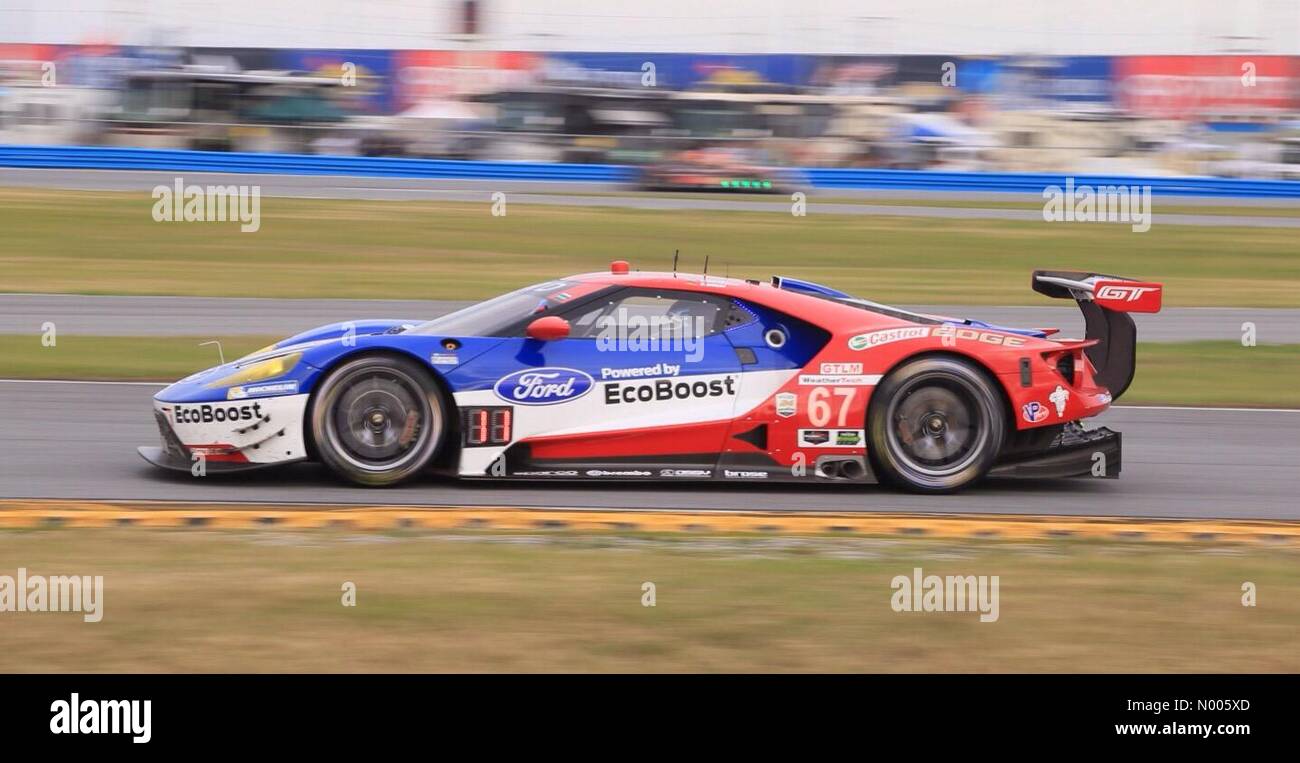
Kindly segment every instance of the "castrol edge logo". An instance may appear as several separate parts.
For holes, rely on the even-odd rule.
[[[895,342],[930,337],[938,337],[947,341],[961,340],[978,342],[991,345],[1009,347],[1020,347],[1026,343],[1026,337],[946,324],[938,327],[908,327],[883,330],[857,335],[849,339],[848,345],[851,350],[864,350]]]

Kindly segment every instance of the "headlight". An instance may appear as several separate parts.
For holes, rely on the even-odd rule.
[[[207,385],[209,389],[243,384],[280,377],[290,372],[296,366],[302,355],[300,351],[260,361],[239,369],[235,373]]]
[[[276,348],[276,344],[274,343],[247,354],[234,362],[239,363],[246,358],[250,358],[270,352]]]

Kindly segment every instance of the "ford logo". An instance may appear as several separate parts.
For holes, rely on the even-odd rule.
[[[500,398],[509,402],[524,405],[551,405],[576,399],[588,393],[594,384],[591,376],[579,370],[555,367],[546,367],[516,372],[500,379],[494,387],[495,394]]]

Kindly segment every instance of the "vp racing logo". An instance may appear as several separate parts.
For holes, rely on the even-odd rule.
[[[504,401],[524,405],[551,405],[570,401],[581,397],[590,391],[594,383],[591,376],[579,370],[555,367],[546,367],[516,372],[501,378],[494,387],[495,394]]]

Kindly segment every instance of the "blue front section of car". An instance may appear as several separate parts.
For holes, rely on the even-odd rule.
[[[757,307],[745,307],[753,319],[719,334],[698,339],[698,358],[686,347],[656,349],[611,347],[595,339],[566,339],[548,342],[525,338],[446,337],[393,331],[415,322],[389,319],[348,321],[322,326],[285,339],[265,352],[191,375],[156,394],[156,400],[175,403],[200,403],[310,393],[328,370],[346,356],[369,351],[391,351],[410,356],[442,378],[452,392],[493,389],[504,380],[523,370],[541,368],[573,369],[580,373],[573,380],[573,391],[589,384],[580,375],[590,375],[598,383],[603,370],[631,367],[651,369],[660,364],[665,370],[662,374],[647,372],[646,376],[775,370],[803,367],[824,343],[826,336],[820,329]],[[294,352],[302,353],[298,362],[281,376],[234,384],[219,383],[255,362]],[[783,347],[773,347],[766,338],[771,330],[779,330],[785,338]],[[741,363],[735,350],[742,347],[753,352],[752,361]],[[557,402],[564,396],[552,389]]]
[[[255,356],[201,371],[169,386],[154,396],[159,401],[178,403],[202,403],[259,397],[310,393],[322,377],[324,372],[346,356],[376,350],[391,351],[410,356],[444,377],[458,365],[469,361],[504,341],[496,338],[455,338],[456,349],[446,348],[442,337],[383,332],[402,323],[394,321],[358,321],[334,324],[309,331],[276,344],[273,349]],[[232,385],[218,383],[254,363],[293,352],[303,353],[296,365],[280,376]],[[241,387],[236,396],[231,395],[231,387]],[[364,333],[377,330],[382,333]]]
[[[417,325],[422,322],[418,320],[374,319],[347,321],[327,325],[311,329],[278,342],[274,347],[279,348],[348,336],[354,337],[368,335],[379,335],[400,327]]]

